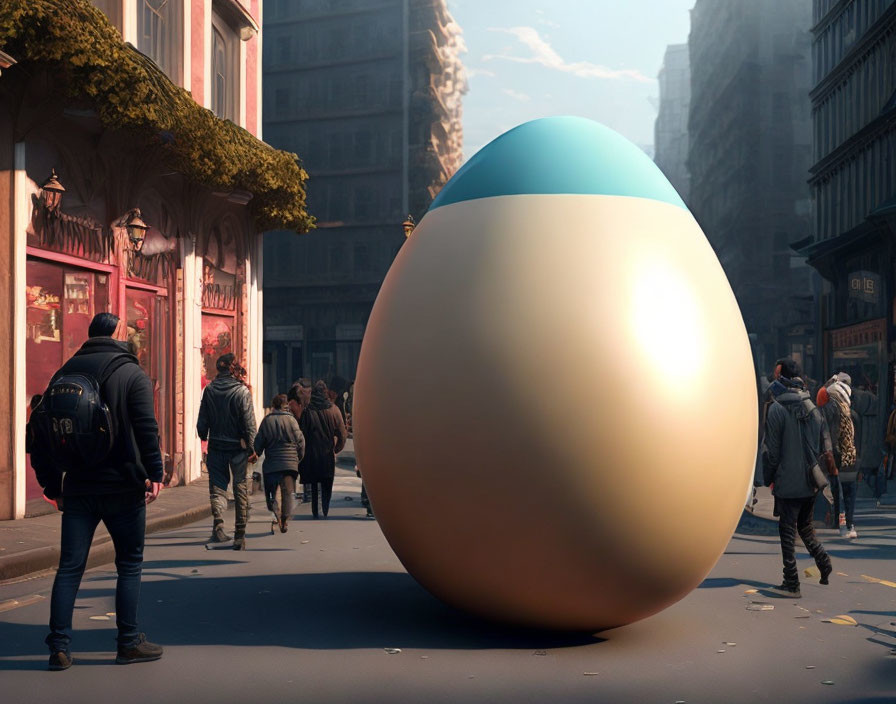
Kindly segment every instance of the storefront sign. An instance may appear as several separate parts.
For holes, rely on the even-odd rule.
[[[849,292],[850,298],[857,298],[869,303],[876,303],[880,300],[881,290],[881,279],[880,275],[872,272],[861,270],[848,274]]]
[[[883,341],[886,335],[886,321],[882,318],[854,325],[829,331],[831,348],[837,350],[871,344]]]
[[[265,327],[265,339],[269,341],[300,341],[304,339],[303,325],[276,326],[270,325]]]
[[[337,340],[355,341],[363,339],[364,326],[360,324],[338,324],[336,326],[335,335]]]

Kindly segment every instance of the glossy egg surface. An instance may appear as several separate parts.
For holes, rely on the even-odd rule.
[[[383,284],[366,329],[356,380],[354,418],[356,454],[374,511],[387,540],[410,574],[445,602],[486,617],[520,625],[573,630],[604,630],[649,616],[684,597],[704,579],[723,552],[737,524],[752,477],[757,439],[756,391],[749,343],[740,312],[723,270],[699,226],[666,178],[642,151],[612,130],[584,118],[556,117],[523,124],[483,147],[445,186],[398,255]]]

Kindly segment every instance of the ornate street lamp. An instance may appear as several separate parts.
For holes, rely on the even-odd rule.
[[[415,228],[416,224],[413,217],[409,214],[406,219],[402,224],[406,238],[410,238],[409,237]]]
[[[129,212],[125,225],[130,243],[134,252],[140,252],[144,243],[146,233],[149,227],[141,218],[141,212],[139,208],[134,208]]]
[[[60,205],[65,188],[60,183],[54,168],[53,168],[50,175],[41,186],[42,193],[41,197],[48,210],[56,210]]]

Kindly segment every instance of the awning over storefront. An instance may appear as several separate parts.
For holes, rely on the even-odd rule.
[[[257,231],[286,228],[304,233],[314,226],[314,219],[306,212],[304,186],[307,176],[296,155],[274,149],[230,121],[220,119],[194,101],[188,92],[173,83],[153,62],[124,41],[101,12],[85,0],[4,0],[0,5],[0,49],[15,57],[18,64],[6,70],[0,81],[8,81],[18,70],[32,77],[42,70],[64,88],[68,99],[75,107],[90,107],[105,128],[122,130],[160,151],[168,166],[188,179],[219,193],[234,194],[247,204]]]

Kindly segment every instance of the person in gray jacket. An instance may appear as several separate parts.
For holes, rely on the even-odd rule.
[[[224,513],[227,507],[227,489],[232,476],[236,514],[233,550],[245,550],[245,531],[248,519],[249,503],[248,496],[247,463],[258,461],[253,449],[256,432],[256,424],[250,389],[233,375],[234,355],[230,353],[220,356],[216,363],[217,377],[205,387],[200,406],[197,423],[197,431],[201,440],[208,440],[207,462],[213,523],[212,542],[225,542],[230,539],[224,531]]]
[[[289,519],[292,512],[292,502],[295,494],[299,463],[305,455],[305,441],[298,422],[288,407],[288,400],[286,394],[279,394],[272,399],[273,411],[262,420],[254,442],[254,450],[257,456],[266,455],[262,465],[265,495],[268,509],[273,513],[271,534],[277,524],[281,533],[286,533]],[[281,494],[281,500],[279,506],[277,499],[278,486]]]
[[[809,468],[819,460],[823,469],[830,471],[833,461],[827,424],[811,400],[803,382],[799,377],[800,367],[792,358],[782,361],[780,377],[772,385],[775,401],[769,408],[766,420],[764,471],[765,484],[773,487],[776,511],[779,516],[779,533],[782,553],[784,582],[773,591],[781,596],[797,598],[801,596],[795,552],[795,541],[797,532],[809,553],[813,557],[821,575],[820,584],[827,584],[832,568],[830,558],[816,536],[812,520],[817,488],[811,481]]]

